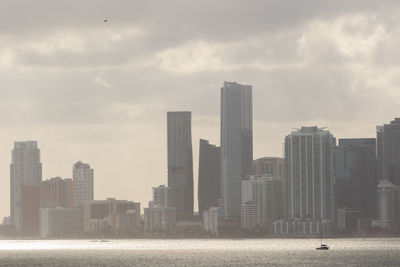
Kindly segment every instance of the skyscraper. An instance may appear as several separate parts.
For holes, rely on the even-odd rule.
[[[200,139],[199,152],[198,196],[199,214],[202,215],[202,212],[218,205],[218,200],[220,192],[220,148],[210,144],[207,140]]]
[[[287,193],[288,219],[313,220],[334,220],[334,152],[336,145],[336,141],[331,132],[315,127],[301,127],[300,130],[291,132],[285,139],[285,157],[287,184]]]
[[[235,82],[224,82],[224,86],[221,89],[221,188],[219,204],[220,210],[220,216],[226,219],[239,219],[240,217],[242,179],[252,174],[253,160],[253,145],[252,122],[252,87],[249,85],[242,85]]]
[[[168,150],[168,186],[173,188],[175,197],[177,217],[179,219],[189,218],[193,216],[193,168],[192,149],[191,126],[191,112],[183,111],[179,111],[175,112],[167,112]]]
[[[55,177],[45,181],[42,181],[41,190],[41,208],[55,208],[59,207],[66,208],[73,208],[72,185],[72,179],[63,179],[60,177]]]
[[[361,138],[359,139],[339,139],[339,144],[336,149],[335,158],[336,172],[335,170],[336,178],[335,188],[336,204],[337,208],[345,208],[358,209],[363,211],[368,218],[376,218],[376,205],[377,201],[376,196],[377,189],[376,168],[376,142],[375,138]]]
[[[42,165],[40,161],[40,151],[37,146],[37,141],[26,141],[24,142],[15,142],[12,152],[12,161],[10,165],[10,210],[12,223],[14,224],[17,231],[23,230],[22,193],[22,186],[40,186],[42,179]]]
[[[398,230],[400,221],[400,213],[399,209],[400,205],[400,187],[391,183],[390,181],[386,180],[381,180],[378,186],[378,195],[377,199],[378,209],[378,219],[380,228],[385,228],[391,230]]]
[[[386,124],[382,127],[377,127],[377,139],[378,147],[377,149],[378,179],[388,180],[392,183],[396,185],[400,185],[400,118],[395,118],[390,124]]]
[[[266,175],[272,177],[280,177],[284,178],[284,171],[285,167],[283,158],[275,157],[265,157],[254,160],[253,165],[254,175]]]
[[[90,201],[94,199],[94,172],[90,165],[79,161],[73,165],[73,203],[74,207],[80,206],[85,202]]]

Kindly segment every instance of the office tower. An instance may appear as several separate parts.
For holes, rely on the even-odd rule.
[[[193,215],[193,169],[192,150],[191,127],[191,112],[180,111],[182,112],[168,112],[167,115],[168,141],[168,186],[173,188],[176,202],[177,218],[180,219],[191,218]]]
[[[198,194],[199,215],[202,215],[202,212],[208,210],[212,207],[217,207],[220,190],[220,148],[210,144],[207,140],[200,139],[199,152]]]
[[[335,192],[336,200],[336,206],[338,209],[347,208],[359,210],[363,211],[368,218],[376,218],[376,194],[377,190],[376,169],[376,142],[375,138],[361,138],[359,139],[339,139],[339,144],[336,150],[335,156],[336,174]]]
[[[169,187],[161,186],[153,188],[153,200],[149,202],[149,207],[144,209],[144,231],[147,233],[154,233],[158,232],[163,233],[175,233],[176,229],[176,225],[177,209],[169,205],[170,201],[160,201],[156,198],[159,198],[159,192],[167,190],[169,197]],[[176,192],[173,189],[172,193]]]
[[[287,196],[288,218],[290,220],[296,219],[303,220],[334,220],[334,153],[336,141],[331,132],[316,127],[303,127],[299,130],[291,132],[285,139],[285,155]]]
[[[55,208],[59,207],[66,208],[73,208],[72,185],[72,179],[63,179],[60,177],[55,177],[45,181],[42,181],[41,188],[42,193],[41,200],[41,208]]]
[[[140,203],[126,200],[117,200],[114,198],[109,198],[106,200],[96,200],[88,201],[83,204],[83,231],[92,233],[101,232],[105,230],[110,230],[114,232],[135,232],[139,226],[140,228]]]
[[[384,179],[383,174],[383,133],[384,127],[382,126],[376,126],[377,137],[376,140],[376,158],[377,178],[377,182],[378,182]]]
[[[79,161],[73,165],[73,203],[74,207],[80,206],[85,202],[90,201],[94,199],[94,172],[90,165]]]
[[[40,186],[22,185],[21,190],[21,207],[22,205],[21,212],[21,231],[25,233],[33,234],[37,234],[39,230],[39,225],[40,221],[39,217],[41,188]]]
[[[400,185],[400,118],[396,118],[388,124],[384,124],[383,127],[377,127],[377,141],[378,145],[377,154],[377,162],[378,168],[377,173],[378,175],[378,179],[382,179],[389,180],[392,184]]]
[[[164,185],[160,185],[160,186],[151,188],[153,189],[153,200],[152,204],[153,206],[164,207],[175,207],[175,201],[174,197],[173,190],[171,187],[167,187]]]
[[[378,185],[378,215],[379,227],[390,230],[398,230],[400,221],[400,213],[399,209],[400,205],[400,187],[391,183],[390,181],[386,180],[382,180]]]
[[[254,160],[253,165],[253,167],[254,175],[259,176],[264,175],[272,177],[280,177],[285,178],[284,175],[284,167],[285,167],[283,158],[275,157],[265,157]]]
[[[28,141],[24,142],[15,142],[12,152],[12,161],[10,165],[10,206],[11,220],[14,225],[16,230],[19,231],[23,230],[22,225],[23,220],[22,215],[22,186],[26,185],[29,186],[40,186],[42,178],[42,165],[40,161],[40,151],[37,146],[37,141]]]
[[[256,223],[254,224],[266,229],[271,222],[281,219],[284,219],[286,214],[286,193],[285,180],[279,177],[259,176],[250,175],[246,177],[246,179],[242,180],[242,207],[248,205],[245,203],[253,202],[256,206]],[[243,217],[242,222],[246,220]],[[242,218],[245,214],[241,214]]]
[[[240,218],[241,196],[241,180],[247,176],[252,174],[253,156],[252,114],[252,87],[249,85],[243,85],[233,82],[224,82],[224,86],[221,89],[221,181],[221,189],[219,202],[220,212],[220,216],[225,219],[232,219],[237,220]]]

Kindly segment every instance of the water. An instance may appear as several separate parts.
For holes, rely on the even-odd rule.
[[[318,251],[314,249],[320,245],[320,241],[313,239],[254,239],[232,240],[112,240],[108,242],[92,242],[88,240],[0,240],[0,266],[169,266],[233,266],[244,265],[251,266],[255,265],[272,266],[400,266],[400,238],[369,238],[365,239],[327,239],[323,241],[331,247],[329,251]]]

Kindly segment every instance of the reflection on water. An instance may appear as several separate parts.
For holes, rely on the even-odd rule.
[[[315,239],[256,239],[234,240],[110,240],[110,242],[94,242],[90,240],[14,240],[10,241],[4,240],[0,241],[0,265],[19,265],[39,266],[43,265],[52,266],[90,266],[165,265],[213,265],[217,266],[226,265],[265,265],[308,266],[312,265],[317,266],[341,266],[345,265],[362,266],[381,266],[385,265],[400,266],[400,238],[369,238],[367,239],[327,239],[323,241],[331,247],[330,251],[318,251],[314,249],[320,245],[320,241]]]

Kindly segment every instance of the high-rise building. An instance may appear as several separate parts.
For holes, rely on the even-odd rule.
[[[271,177],[280,177],[285,178],[284,173],[285,167],[283,158],[275,157],[262,157],[264,158],[255,159],[253,163],[253,167],[254,175],[258,176],[263,175],[265,175]]]
[[[73,203],[74,207],[77,207],[88,201],[94,200],[94,172],[90,165],[79,161],[73,165]]]
[[[376,167],[376,142],[375,138],[362,138],[358,139],[339,139],[339,144],[335,151],[336,181],[335,185],[336,207],[339,209],[348,208],[363,211],[366,216],[370,218],[376,218],[376,194],[377,190]]]
[[[287,198],[287,211],[289,220],[298,219],[303,221],[308,220],[334,220],[335,209],[334,198],[334,152],[336,145],[336,141],[331,132],[316,127],[301,127],[300,130],[291,132],[285,139],[285,154]]]
[[[22,219],[20,231],[30,234],[37,234],[39,230],[40,218],[40,212],[39,214],[40,206],[40,200],[41,190],[40,186],[22,185],[21,192],[21,219]]]
[[[10,206],[11,220],[17,231],[23,230],[22,193],[22,188],[24,185],[29,186],[40,186],[42,179],[42,165],[40,161],[40,151],[37,145],[37,141],[27,141],[23,142],[15,142],[12,152],[12,161],[10,165]]]
[[[399,212],[400,204],[400,187],[391,183],[390,181],[386,180],[382,180],[378,185],[378,217],[379,227],[390,230],[398,230],[400,223],[400,210]]]
[[[240,218],[241,196],[241,182],[244,177],[253,173],[252,169],[253,165],[253,145],[252,122],[252,87],[249,85],[242,85],[235,82],[224,82],[224,86],[221,89],[221,175],[221,189],[219,202],[220,216],[225,219],[232,219],[237,220]]]
[[[179,219],[191,218],[193,215],[193,168],[192,149],[191,126],[191,112],[183,111],[179,111],[175,112],[167,112],[168,148],[168,186],[173,188],[175,197],[177,217]]]
[[[41,202],[41,208],[55,208],[59,207],[66,208],[73,208],[72,189],[72,179],[63,179],[60,177],[55,177],[48,180],[42,182],[41,189],[42,187]]]
[[[247,205],[245,204],[252,201],[256,206],[256,220],[255,224],[266,230],[269,224],[277,220],[286,218],[286,196],[285,179],[278,177],[270,177],[265,175],[261,176],[255,176],[251,175],[246,177],[246,179],[242,180],[242,207]],[[245,220],[242,217],[242,222]]]
[[[384,124],[383,127],[377,127],[377,142],[378,146],[377,151],[377,168],[378,179],[383,180],[381,179],[389,180],[392,184],[400,185],[400,118],[396,118],[388,124]]]
[[[170,188],[162,185],[158,187],[153,187],[153,200],[149,202],[149,207],[144,209],[144,229],[146,233],[154,233],[158,232],[165,233],[174,233],[176,230],[176,207],[171,207],[169,198],[173,199],[173,195],[169,194],[171,193]],[[160,191],[164,195],[161,197]],[[171,192],[174,193],[175,189]]]
[[[377,180],[378,182],[384,179],[383,174],[383,133],[384,127],[382,126],[376,126],[377,137],[376,140],[376,160],[377,176]]]
[[[220,148],[210,144],[207,140],[200,139],[199,151],[198,190],[198,197],[199,213],[201,216],[203,211],[208,211],[212,207],[218,206],[218,200],[220,192]]]

